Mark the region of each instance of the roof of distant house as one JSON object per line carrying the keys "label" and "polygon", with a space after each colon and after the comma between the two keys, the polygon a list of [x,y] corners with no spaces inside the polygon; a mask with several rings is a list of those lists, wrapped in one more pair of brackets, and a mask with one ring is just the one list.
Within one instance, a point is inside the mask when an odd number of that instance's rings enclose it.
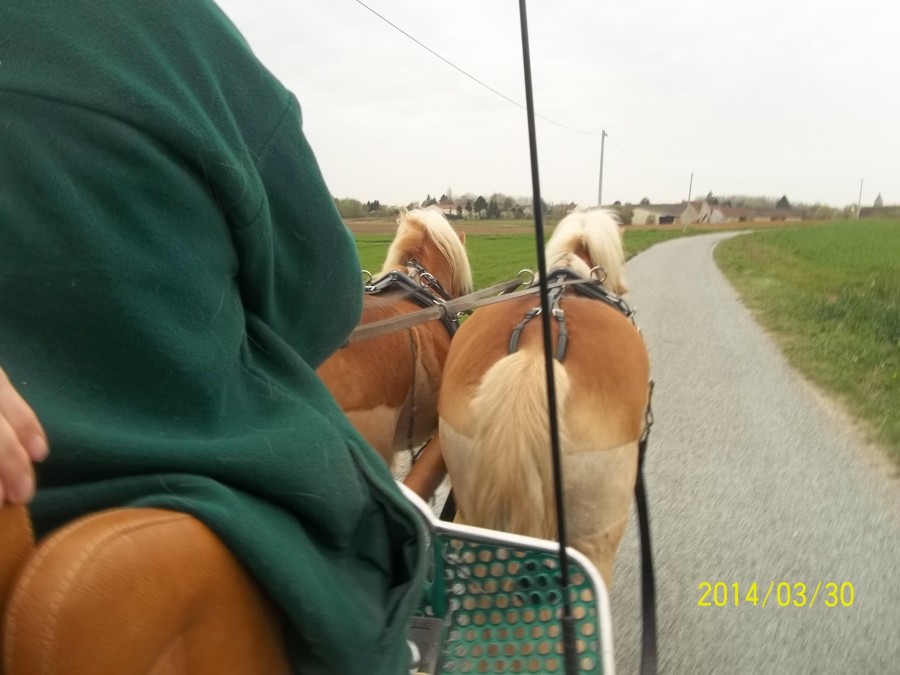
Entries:
{"label": "roof of distant house", "polygon": [[900,204],[896,205],[888,205],[876,207],[860,207],[860,217],[875,217],[879,216],[888,217],[896,217],[900,212]]}
{"label": "roof of distant house", "polygon": [[713,206],[713,210],[718,210],[727,217],[740,218],[776,218],[789,216],[796,212],[789,208],[763,208],[741,207]]}
{"label": "roof of distant house", "polygon": [[658,215],[663,215],[680,216],[686,208],[687,203],[682,203],[678,204],[639,204],[634,206],[634,209],[642,209]]}

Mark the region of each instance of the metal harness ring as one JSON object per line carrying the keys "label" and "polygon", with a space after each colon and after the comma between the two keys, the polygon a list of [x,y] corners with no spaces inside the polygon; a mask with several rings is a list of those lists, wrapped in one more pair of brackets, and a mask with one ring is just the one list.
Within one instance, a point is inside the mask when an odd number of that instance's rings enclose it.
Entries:
{"label": "metal harness ring", "polygon": [[533,283],[536,277],[535,273],[531,270],[526,268],[519,271],[516,276],[523,279],[522,283],[526,286],[531,286]]}

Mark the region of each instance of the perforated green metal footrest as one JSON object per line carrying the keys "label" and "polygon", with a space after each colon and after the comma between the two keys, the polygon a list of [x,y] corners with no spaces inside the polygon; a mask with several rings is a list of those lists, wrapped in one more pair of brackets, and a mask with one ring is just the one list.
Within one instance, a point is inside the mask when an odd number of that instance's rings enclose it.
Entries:
{"label": "perforated green metal footrest", "polygon": [[[562,594],[559,585],[558,543],[443,522],[436,519],[428,506],[412,493],[407,493],[420,510],[430,534],[431,567],[417,614],[421,617],[435,618],[443,620],[443,635],[436,663],[424,664],[421,673],[528,673],[548,675],[565,673],[561,622]],[[577,659],[581,673],[611,675],[614,671],[611,627],[608,594],[598,571],[581,553],[569,548],[569,596],[575,623]]]}

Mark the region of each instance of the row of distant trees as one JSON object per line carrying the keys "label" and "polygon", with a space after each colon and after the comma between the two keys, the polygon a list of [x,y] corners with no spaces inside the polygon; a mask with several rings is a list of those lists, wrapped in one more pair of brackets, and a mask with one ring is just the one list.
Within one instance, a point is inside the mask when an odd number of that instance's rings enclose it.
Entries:
{"label": "row of distant trees", "polygon": [[778,200],[773,199],[775,198],[743,195],[732,195],[719,197],[710,192],[706,196],[705,201],[712,205],[719,205],[725,207],[752,208],[767,209],[789,209],[793,207],[785,194]]}
{"label": "row of distant trees", "polygon": [[[520,219],[532,216],[532,203],[529,197],[515,197],[496,192],[487,196],[468,193],[456,198],[449,189],[438,197],[428,194],[421,202],[411,202],[405,205],[386,205],[377,200],[363,202],[359,200],[346,198],[335,198],[336,207],[343,218],[394,217],[402,207],[409,209],[434,205],[453,206],[451,217],[469,217],[489,219]],[[841,209],[819,203],[809,204],[792,204],[786,194],[779,198],[747,195],[716,195],[709,191],[705,198],[710,204],[731,207],[769,209],[791,209],[795,213],[799,212],[804,219],[822,220],[855,217],[856,205],[850,205]],[[612,205],[618,212],[623,223],[630,224],[635,206],[651,204],[650,198],[645,197],[637,203],[615,201]],[[576,207],[576,203],[548,203],[542,200],[543,215],[562,217]]]}
{"label": "row of distant trees", "polygon": [[[533,216],[533,206],[529,197],[514,197],[500,193],[494,193],[488,196],[467,193],[455,199],[449,191],[435,198],[429,193],[421,202],[411,202],[402,206],[408,209],[438,205],[452,209],[448,216],[493,219],[509,218],[518,219]],[[401,205],[384,205],[378,200],[363,202],[355,199],[335,198],[336,207],[343,218],[357,218],[391,216],[399,212]],[[542,210],[545,215],[564,215],[576,207],[575,203],[551,203],[541,200]]]}

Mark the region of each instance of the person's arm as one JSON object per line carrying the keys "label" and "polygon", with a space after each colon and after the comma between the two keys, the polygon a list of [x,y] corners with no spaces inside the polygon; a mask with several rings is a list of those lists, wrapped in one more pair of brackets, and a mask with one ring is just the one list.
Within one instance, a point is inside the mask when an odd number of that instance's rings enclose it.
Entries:
{"label": "person's arm", "polygon": [[353,237],[338,214],[333,198],[325,183],[317,161],[302,131],[299,105],[292,96],[281,122],[259,154],[257,167],[265,194],[261,210],[253,223],[235,232],[241,263],[242,300],[249,311],[259,317],[297,352],[311,367],[316,368],[343,343],[361,318],[363,287],[358,255]]}
{"label": "person's arm", "polygon": [[25,504],[34,496],[35,482],[32,462],[39,462],[48,455],[48,445],[45,433],[33,411],[15,389],[4,371],[0,367],[0,508],[6,502],[17,504]]}

